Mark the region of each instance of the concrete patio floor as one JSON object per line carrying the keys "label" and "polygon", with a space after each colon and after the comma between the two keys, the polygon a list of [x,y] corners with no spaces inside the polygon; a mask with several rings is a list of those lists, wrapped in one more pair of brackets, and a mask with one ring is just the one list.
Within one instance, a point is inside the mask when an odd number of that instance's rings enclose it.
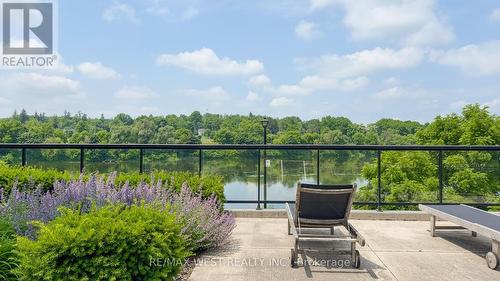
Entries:
{"label": "concrete patio floor", "polygon": [[[346,280],[450,280],[454,281],[465,280],[484,281],[500,280],[500,271],[488,269],[483,255],[491,248],[491,241],[482,236],[472,237],[469,231],[439,231],[436,237],[430,237],[428,230],[430,223],[423,221],[349,220],[366,239],[367,245],[359,248],[361,255],[361,269],[332,267],[315,264],[290,268],[290,249],[293,245],[293,237],[287,235],[287,220],[280,218],[236,218],[237,226],[232,236],[231,244],[221,251],[207,253],[196,260],[197,264],[189,279],[194,281],[215,280],[229,280],[233,281],[244,280]],[[314,259],[314,253],[306,254],[309,260]]]}

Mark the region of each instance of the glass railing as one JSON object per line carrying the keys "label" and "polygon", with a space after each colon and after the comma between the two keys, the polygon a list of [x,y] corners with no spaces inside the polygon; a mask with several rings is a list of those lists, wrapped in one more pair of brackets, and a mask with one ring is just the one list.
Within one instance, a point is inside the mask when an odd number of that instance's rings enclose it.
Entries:
{"label": "glass railing", "polygon": [[463,204],[486,207],[500,207],[500,146],[400,146],[356,145],[188,145],[110,144],[0,144],[0,161],[10,164],[60,169],[77,173],[81,171],[107,173],[115,171],[119,173],[135,171],[146,173],[156,170],[185,171],[201,174],[217,174],[223,177],[228,208],[282,208],[284,203],[294,201],[297,182],[327,184],[356,183],[358,187],[354,203],[356,208],[373,209],[414,209],[418,203]]}

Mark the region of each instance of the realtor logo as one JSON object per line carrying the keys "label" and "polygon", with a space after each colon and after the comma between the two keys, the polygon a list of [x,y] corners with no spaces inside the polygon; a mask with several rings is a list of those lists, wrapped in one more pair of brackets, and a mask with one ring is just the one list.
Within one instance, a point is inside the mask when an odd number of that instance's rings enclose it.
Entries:
{"label": "realtor logo", "polygon": [[23,0],[0,0],[1,5],[2,27],[2,67],[7,68],[49,68],[55,65],[57,59],[56,52],[56,38],[57,14],[55,1],[41,0],[21,1]]}

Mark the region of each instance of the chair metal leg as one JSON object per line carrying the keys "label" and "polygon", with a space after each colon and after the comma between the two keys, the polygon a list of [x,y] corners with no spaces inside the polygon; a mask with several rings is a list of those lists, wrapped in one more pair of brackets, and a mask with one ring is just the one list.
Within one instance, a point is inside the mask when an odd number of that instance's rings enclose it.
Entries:
{"label": "chair metal leg", "polygon": [[499,256],[500,256],[500,242],[495,240],[492,240],[492,252]]}
{"label": "chair metal leg", "polygon": [[291,249],[291,267],[293,268],[297,267],[298,248],[298,239],[295,239],[294,247],[295,248]]}
{"label": "chair metal leg", "polygon": [[356,260],[356,255],[355,257],[356,251],[356,244],[355,242],[351,242],[351,248],[350,246],[351,254],[351,261],[353,265],[355,264]]}
{"label": "chair metal leg", "polygon": [[331,235],[334,235],[334,227],[331,227],[330,232]]}
{"label": "chair metal leg", "polygon": [[433,215],[431,215],[430,220],[430,234],[433,238],[435,235],[436,219],[437,218]]}
{"label": "chair metal leg", "polygon": [[289,221],[288,223],[288,235],[292,235],[291,230],[291,226]]}

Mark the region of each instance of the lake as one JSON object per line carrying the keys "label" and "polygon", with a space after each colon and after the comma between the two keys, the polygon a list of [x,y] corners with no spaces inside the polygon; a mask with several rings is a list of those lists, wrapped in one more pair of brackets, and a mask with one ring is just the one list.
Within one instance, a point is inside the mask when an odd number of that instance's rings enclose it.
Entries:
{"label": "lake", "polygon": [[[296,182],[316,183],[317,174],[316,167],[316,156],[309,153],[280,154],[276,155],[271,152],[267,157],[268,161],[267,174],[267,200],[295,200]],[[257,168],[258,168],[256,152],[255,155],[241,155],[218,157],[211,157],[202,161],[202,174],[216,174],[224,177],[225,193],[227,200],[257,200]],[[361,177],[361,170],[364,164],[375,159],[371,157],[355,157],[343,159],[337,155],[321,155],[320,162],[320,183],[325,184],[358,183],[358,186],[366,185],[367,181]],[[187,156],[175,159],[162,161],[144,159],[144,168],[146,172],[157,169],[198,172],[198,157]],[[98,162],[86,161],[85,169],[88,173],[97,171],[104,173],[115,171],[122,172],[138,171],[139,167],[138,161],[131,161],[109,162],[104,161]],[[76,172],[79,170],[79,162],[69,161],[28,161],[29,165],[54,168]],[[231,204],[227,203],[225,208],[256,208],[256,204]],[[262,161],[261,170],[261,199],[263,199],[263,172],[264,166]],[[269,204],[267,208],[282,208],[282,204]]]}

